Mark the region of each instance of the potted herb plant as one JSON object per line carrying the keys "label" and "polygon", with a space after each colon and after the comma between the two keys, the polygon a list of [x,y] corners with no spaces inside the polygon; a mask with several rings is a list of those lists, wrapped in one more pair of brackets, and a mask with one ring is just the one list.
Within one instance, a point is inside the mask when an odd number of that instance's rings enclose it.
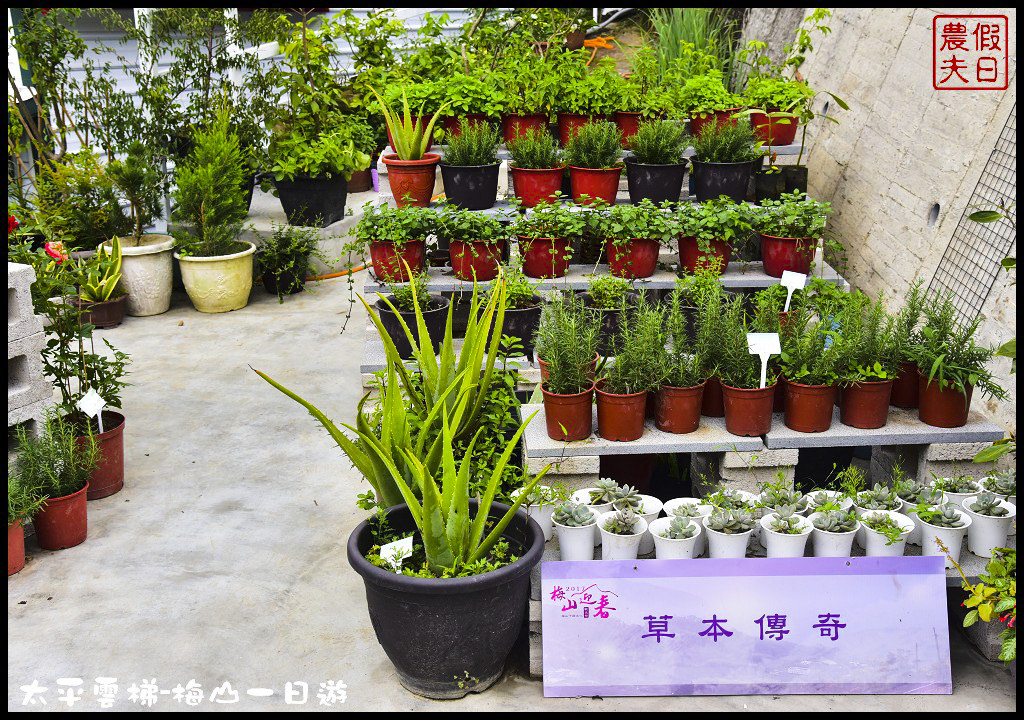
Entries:
{"label": "potted herb plant", "polygon": [[922,556],[944,556],[946,568],[952,568],[955,561],[959,560],[963,541],[969,527],[972,523],[972,518],[958,505],[950,503],[944,505],[929,507],[918,505],[916,512],[922,523]]}
{"label": "potted herb plant", "polygon": [[510,232],[518,238],[524,273],[530,278],[549,278],[562,277],[567,273],[575,239],[581,235],[587,222],[584,216],[557,202],[541,201],[528,212],[517,217]]}
{"label": "potted herb plant", "polygon": [[[429,205],[433,190],[437,166],[440,161],[440,155],[426,152],[431,143],[431,134],[438,115],[434,114],[429,119],[423,118],[423,108],[421,104],[418,119],[414,119],[410,111],[407,97],[403,93],[402,104],[402,116],[397,113],[375,93],[385,118],[395,153],[384,155],[382,159],[388,169],[388,179],[395,202],[400,207],[409,204],[421,206]],[[443,112],[446,106],[439,108],[438,113]]]}
{"label": "potted herb plant", "polygon": [[82,322],[91,324],[97,328],[115,328],[123,321],[127,296],[124,292],[117,289],[121,278],[122,257],[120,239],[116,236],[110,240],[109,251],[107,245],[101,245],[94,255],[81,261],[79,293],[74,302],[82,312]]}
{"label": "potted herb plant", "polygon": [[848,510],[834,509],[836,510],[819,510],[809,515],[808,520],[812,523],[813,551],[815,557],[849,557],[852,550],[852,545],[859,526],[859,522],[855,514]]}
{"label": "potted herb plant", "polygon": [[558,91],[558,76],[551,71],[551,64],[546,56],[531,52],[517,36],[509,38],[510,45],[504,57],[509,60],[500,68],[498,79],[505,96],[504,114],[502,123],[504,139],[510,150],[515,140],[534,133],[550,136],[547,127],[549,112],[554,98]]}
{"label": "potted herb plant", "polygon": [[748,80],[744,96],[747,105],[751,108],[749,112],[750,122],[758,138],[768,146],[781,146],[793,144],[799,124],[801,108],[814,96],[814,92],[803,82],[769,75],[753,75]]}
{"label": "potted herb plant", "polygon": [[696,552],[697,542],[701,535],[700,517],[694,518],[678,515],[672,515],[657,519],[649,523],[649,531],[653,538],[657,559],[689,559],[699,556]]}
{"label": "potted herb plant", "polygon": [[508,141],[508,149],[510,156],[509,172],[512,182],[514,194],[525,208],[532,208],[543,202],[557,201],[557,195],[561,190],[564,172],[566,167],[562,157],[562,152],[554,138],[547,132],[546,128],[523,131],[516,137]]}
{"label": "potted herb plant", "polygon": [[186,291],[195,308],[201,312],[216,313],[240,309],[247,304],[252,285],[253,257],[256,248],[252,243],[238,240],[248,213],[241,188],[242,164],[243,160],[237,139],[228,131],[228,118],[223,113],[209,130],[196,132],[195,152],[176,175],[176,189],[173,195],[176,206],[176,219],[181,223],[172,233],[175,238],[177,251],[174,256],[179,262]]}
{"label": "potted herb plant", "polygon": [[697,204],[681,203],[676,210],[680,267],[683,272],[692,274],[702,267],[708,267],[713,263],[720,273],[724,273],[728,267],[733,248],[745,243],[752,233],[751,212],[746,204],[735,202],[725,196]]}
{"label": "potted herb plant", "polygon": [[[560,505],[558,494],[554,488],[546,485],[537,485],[523,500],[523,506],[526,510],[528,516],[535,520],[541,528],[546,543],[551,539],[553,532],[553,514]],[[517,499],[522,495],[523,487],[513,492],[512,499]],[[564,498],[560,499],[564,502]]]}
{"label": "potted herb plant", "polygon": [[716,508],[711,514],[703,519],[704,527],[707,531],[707,540],[710,558],[745,558],[748,544],[755,525],[755,520],[749,511],[742,509]]}
{"label": "potted herb plant", "polygon": [[411,359],[419,352],[422,345],[420,319],[424,324],[429,346],[435,350],[441,345],[445,333],[446,321],[452,310],[450,301],[440,295],[431,295],[426,285],[426,276],[413,274],[407,284],[389,284],[390,295],[380,297],[372,306],[375,314],[402,359]]}
{"label": "potted herb plant", "polygon": [[877,510],[869,510],[859,517],[861,525],[858,534],[863,531],[864,538],[860,541],[867,557],[900,557],[904,555],[906,540],[913,528],[913,520],[895,511]]}
{"label": "potted herb plant", "polygon": [[896,319],[888,314],[881,298],[873,303],[857,292],[851,299],[851,308],[846,312],[841,330],[846,351],[840,378],[842,389],[840,400],[840,420],[844,425],[867,429],[881,428],[886,425],[893,382],[899,365],[899,345],[895,338]]}
{"label": "potted herb plant", "polygon": [[627,307],[633,307],[639,299],[639,293],[633,289],[628,280],[610,275],[593,275],[590,279],[588,292],[579,294],[584,304],[595,316],[600,328],[597,349],[602,356],[606,356],[613,352],[613,339],[618,335],[621,318]]}
{"label": "potted herb plant", "polygon": [[428,235],[434,234],[435,214],[424,208],[416,206],[405,206],[393,208],[388,205],[371,201],[363,205],[363,214],[353,231],[356,240],[345,249],[365,254],[368,249],[372,261],[373,273],[379,282],[409,282],[406,266],[416,273],[423,271],[426,257],[426,242]]}
{"label": "potted herb plant", "polygon": [[317,258],[324,262],[325,257],[319,246],[319,235],[314,228],[304,227],[275,226],[272,235],[263,242],[256,251],[256,258],[260,264],[264,288],[269,293],[277,295],[281,304],[285,295],[295,294],[302,291],[307,278],[311,273],[312,259]]}
{"label": "potted herb plant", "polygon": [[629,139],[629,146],[632,154],[624,159],[630,201],[635,204],[646,198],[656,204],[668,201],[679,202],[687,161],[682,154],[690,142],[682,125],[677,122],[666,120],[653,120],[641,123]]}
{"label": "potted herb plant", "polygon": [[737,124],[735,114],[742,110],[740,98],[726,89],[721,71],[711,67],[706,73],[692,75],[679,91],[677,103],[681,110],[689,114],[691,135],[698,137],[707,127],[731,127]]}
{"label": "potted herb plant", "polygon": [[571,501],[567,501],[558,506],[552,516],[552,522],[559,539],[560,560],[567,561],[594,560],[594,531],[597,515],[585,504],[578,504]]}
{"label": "potted herb plant", "polygon": [[784,420],[787,427],[802,432],[824,432],[831,428],[839,373],[844,366],[847,349],[846,341],[832,327],[834,320],[812,321],[805,309],[796,315],[791,312],[787,320],[786,332],[782,334],[782,371],[786,379],[785,413]]}
{"label": "potted herb plant", "polygon": [[[644,123],[650,121],[656,122],[674,109],[674,98],[672,89],[662,82],[659,71],[657,54],[653,47],[646,45],[639,48],[633,56],[630,73],[620,81],[619,96],[614,120],[620,129],[624,147],[631,147],[637,134]],[[680,132],[685,128],[679,126]]]}
{"label": "potted herb plant", "polygon": [[500,140],[500,132],[496,127],[484,122],[470,125],[464,119],[457,134],[449,130],[447,137],[447,146],[440,167],[447,200],[457,208],[468,210],[479,210],[491,208],[496,201],[500,163],[497,156],[497,146]]}
{"label": "potted herb plant", "polygon": [[620,137],[618,128],[614,123],[606,121],[586,123],[571,138],[566,149],[566,159],[569,167],[571,194],[574,201],[581,204],[591,204],[599,199],[611,205],[615,203],[622,166],[619,160]]}
{"label": "potted herb plant", "polygon": [[[46,501],[46,497],[41,494],[38,488],[26,485],[24,479],[9,470],[8,487],[8,576],[15,574],[25,566],[25,523],[32,519]],[[17,430],[24,434],[24,427],[18,426]]]}
{"label": "potted herb plant", "polygon": [[562,441],[582,440],[592,435],[592,411],[594,391],[594,371],[596,360],[597,326],[579,299],[570,294],[557,294],[543,309],[537,336],[537,353],[546,371],[542,377],[542,392],[547,432],[550,438]]}
{"label": "potted herb plant", "polygon": [[742,297],[737,297],[725,305],[721,321],[721,338],[718,349],[718,375],[721,383],[726,429],[732,434],[744,436],[759,436],[765,434],[771,430],[776,379],[769,366],[765,387],[760,386],[761,364],[759,357],[749,352],[747,337],[748,328]]}
{"label": "potted herb plant", "polygon": [[745,124],[707,125],[698,133],[694,133],[694,153],[691,163],[694,175],[694,191],[698,201],[703,202],[725,195],[738,203],[745,201],[753,167],[763,155],[749,125]]}
{"label": "potted herb plant", "polygon": [[804,557],[806,545],[813,528],[811,521],[804,517],[796,514],[795,509],[791,506],[783,506],[763,516],[760,520],[760,524],[763,531],[761,535],[769,558],[786,557]]}
{"label": "potted herb plant", "polygon": [[677,288],[669,295],[665,315],[666,342],[659,350],[662,380],[655,399],[655,424],[658,429],[667,432],[681,434],[695,431],[699,426],[704,388],[708,377],[707,359],[709,344],[714,342],[711,324],[698,322],[695,341],[690,343],[687,330],[687,319],[683,309],[683,288]]}
{"label": "potted herb plant", "polygon": [[991,492],[985,491],[977,495],[966,498],[961,501],[961,506],[971,520],[968,530],[968,550],[981,557],[993,557],[995,548],[1005,547],[1011,524],[1015,518],[1015,506]]}
{"label": "potted herb plant", "polygon": [[[456,277],[461,280],[489,281],[497,277],[509,233],[498,219],[470,210],[461,209],[446,202],[435,215],[435,232],[439,241],[447,243],[452,267]],[[467,136],[476,130],[469,130]]]}
{"label": "potted herb plant", "polygon": [[819,242],[822,237],[831,204],[817,201],[798,191],[781,195],[778,201],[764,200],[755,215],[754,225],[760,237],[761,254],[765,273],[773,277],[780,277],[786,271],[808,274]]}
{"label": "potted herb plant", "polygon": [[636,560],[641,540],[648,527],[647,521],[641,516],[634,513],[632,509],[626,508],[603,513],[597,516],[597,525],[602,537],[602,560]]}
{"label": "potted herb plant", "polygon": [[608,440],[626,442],[638,439],[643,435],[648,392],[657,388],[660,382],[657,370],[658,352],[664,345],[662,310],[650,307],[642,297],[638,304],[621,315],[619,332],[614,341],[615,363],[596,384],[598,434]]}
{"label": "potted herb plant", "polygon": [[605,235],[607,239],[607,253],[610,272],[615,276],[629,279],[646,278],[654,274],[657,266],[659,252],[663,243],[667,244],[678,232],[674,214],[666,208],[658,208],[649,200],[644,200],[637,204],[613,205],[609,210],[605,226]]}
{"label": "potted herb plant", "polygon": [[[614,111],[619,97],[620,79],[613,58],[603,58],[588,67],[589,51],[563,52],[553,63],[552,71],[558,78],[559,83],[555,104],[560,142],[563,147],[568,147],[572,137],[588,124],[604,122],[608,114]],[[615,140],[618,149],[619,135],[616,127]]]}
{"label": "potted herb plant", "polygon": [[464,72],[454,72],[442,79],[438,78],[449,106],[448,111],[442,122],[450,143],[451,139],[457,137],[467,130],[479,125],[487,125],[491,118],[497,118],[500,113],[502,92],[496,87],[494,76],[489,74],[485,77]]}

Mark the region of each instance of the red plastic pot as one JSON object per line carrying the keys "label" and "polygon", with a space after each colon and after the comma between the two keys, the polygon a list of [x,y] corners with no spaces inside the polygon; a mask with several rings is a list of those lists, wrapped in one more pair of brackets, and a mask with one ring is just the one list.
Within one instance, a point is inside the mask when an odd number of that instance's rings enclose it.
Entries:
{"label": "red plastic pot", "polygon": [[655,424],[658,429],[666,432],[680,434],[689,433],[695,431],[699,425],[705,382],[696,386],[681,388],[669,386],[662,386],[655,395]]}
{"label": "red plastic pot", "polygon": [[893,383],[890,404],[896,407],[913,409],[919,406],[919,386],[918,369],[914,361],[906,361],[900,364],[900,371]]}
{"label": "red plastic pot", "polygon": [[470,128],[488,121],[488,117],[482,113],[468,113],[461,116],[446,116],[441,120],[441,124],[444,130],[452,136],[457,137],[461,133],[460,126],[461,122],[464,118]]}
{"label": "red plastic pot", "polygon": [[414,206],[425,207],[429,205],[433,192],[437,167],[441,157],[437,154],[427,153],[421,160],[407,161],[399,159],[397,154],[384,155],[383,160],[388,169],[388,179],[397,207]]}
{"label": "red plastic pot", "polygon": [[835,400],[836,389],[834,385],[806,385],[787,380],[784,421],[786,426],[799,432],[814,433],[827,431],[831,425]]}
{"label": "red plastic pot", "polygon": [[643,119],[641,112],[621,111],[614,112],[614,120],[621,134],[623,147],[628,147],[632,136],[636,134]]}
{"label": "red plastic pot", "polygon": [[578,441],[590,437],[593,431],[593,417],[592,412],[594,387],[592,386],[582,393],[561,395],[549,392],[542,387],[543,400],[546,428],[549,438],[559,441]]}
{"label": "red plastic pot", "polygon": [[645,239],[632,239],[625,245],[617,245],[609,239],[606,247],[610,271],[613,276],[629,279],[646,278],[653,275],[657,267],[660,244],[657,240]]}
{"label": "red plastic pot", "polygon": [[691,116],[690,121],[690,134],[695,137],[698,136],[705,126],[715,121],[720,128],[728,123],[735,125],[738,121],[732,114],[743,109],[740,106],[723,111],[717,111],[713,114],[707,114],[703,116]]}
{"label": "red plastic pot", "polygon": [[618,394],[606,392],[601,389],[603,382],[599,381],[596,387],[598,436],[611,441],[627,442],[636,440],[643,436],[647,395],[646,391],[628,394]]}
{"label": "red plastic pot", "polygon": [[765,388],[751,389],[734,388],[722,383],[722,391],[726,429],[730,433],[741,436],[762,436],[771,430],[773,417],[772,411],[776,387],[775,383]]}
{"label": "red plastic pot", "polygon": [[565,167],[546,169],[531,169],[511,167],[509,169],[512,179],[514,195],[521,200],[524,207],[531,208],[543,201],[551,202],[555,193],[561,191]]}
{"label": "red plastic pot", "polygon": [[384,241],[372,241],[370,245],[370,253],[374,274],[379,281],[388,282],[408,282],[409,278],[402,261],[404,261],[414,273],[423,268],[425,260],[425,240],[409,240],[400,246]]}
{"label": "red plastic pot", "polygon": [[768,146],[781,146],[790,145],[794,143],[799,123],[799,119],[795,117],[779,117],[771,116],[763,112],[754,110],[750,115],[750,122],[756,137]]}
{"label": "red plastic pot", "polygon": [[20,571],[24,567],[25,563],[24,528],[22,522],[23,521],[19,520],[9,524],[8,529],[8,577]]}
{"label": "red plastic pot", "polygon": [[602,120],[604,116],[586,114],[568,113],[560,113],[557,113],[557,120],[560,143],[563,147],[567,146],[570,139],[582,126],[588,123]]}
{"label": "red plastic pot", "polygon": [[[411,115],[412,121],[419,124],[422,123],[429,122],[429,117],[424,117],[416,115]],[[390,130],[390,128],[385,125],[387,131],[387,135],[390,147],[393,152],[398,153],[394,146],[394,142]],[[433,147],[432,142],[427,146],[427,152]],[[435,128],[438,123],[435,122]]]}
{"label": "red plastic pot", "polygon": [[714,239],[710,241],[710,251],[706,253],[700,250],[697,238],[680,235],[678,243],[681,268],[687,273],[692,274],[706,262],[705,258],[717,258],[720,263],[720,272],[724,273],[728,266],[732,247],[725,241]]}
{"label": "red plastic pot", "polygon": [[[99,499],[114,494],[123,488],[124,480],[124,461],[123,438],[125,419],[121,413],[105,410],[103,412],[104,431],[95,435],[99,451],[98,465],[89,478],[87,500]],[[87,436],[75,437],[80,446],[87,442]]]}
{"label": "red plastic pot", "polygon": [[930,384],[927,377],[918,370],[919,386],[919,419],[926,424],[937,427],[951,428],[960,427],[966,424],[973,392],[973,385],[966,386],[966,395],[960,393],[959,389],[951,387],[941,388],[938,378],[933,378]]}
{"label": "red plastic pot", "polygon": [[571,254],[569,241],[561,238],[527,238],[519,235],[520,248],[523,259],[523,271],[526,276],[541,279],[562,277],[567,273]]}
{"label": "red plastic pot", "polygon": [[461,280],[474,281],[489,281],[498,276],[505,241],[501,240],[495,243],[488,243],[473,241],[451,240],[449,246],[451,265],[457,278]]}
{"label": "red plastic pot", "polygon": [[723,397],[722,386],[718,378],[709,378],[705,383],[701,407],[701,415],[708,417],[724,417],[724,401]]}
{"label": "red plastic pot", "polygon": [[78,545],[85,541],[87,534],[87,485],[71,495],[47,499],[33,520],[39,547],[48,550],[59,550]]}
{"label": "red plastic pot", "polygon": [[809,238],[782,238],[761,234],[761,249],[764,272],[769,276],[781,278],[784,271],[789,271],[805,274],[809,273],[816,245],[816,240]]}
{"label": "red plastic pot", "polygon": [[502,124],[504,140],[506,143],[528,134],[535,130],[547,132],[548,115],[545,113],[539,113],[535,114],[516,114],[506,115],[503,119]]}
{"label": "red plastic pot", "polygon": [[[581,168],[569,166],[571,195],[572,199],[579,204],[592,204],[594,200],[599,199],[611,204],[615,203],[622,167],[601,169]],[[581,199],[585,194],[588,199]]]}
{"label": "red plastic pot", "polygon": [[893,385],[893,380],[872,382],[863,382],[844,387],[841,394],[840,403],[840,420],[843,424],[853,427],[865,429],[873,429],[880,428],[886,425],[888,417],[890,398]]}
{"label": "red plastic pot", "polygon": [[[548,366],[546,362],[538,356],[538,363],[540,370],[542,384],[547,381],[548,375]],[[596,351],[594,357],[590,364],[589,377],[592,381],[596,371],[596,367],[600,357]]]}

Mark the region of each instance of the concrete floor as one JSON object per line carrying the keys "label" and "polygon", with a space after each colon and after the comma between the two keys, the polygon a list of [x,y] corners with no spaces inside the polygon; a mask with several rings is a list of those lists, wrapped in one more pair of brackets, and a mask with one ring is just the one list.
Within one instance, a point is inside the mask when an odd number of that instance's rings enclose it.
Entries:
{"label": "concrete floor", "polygon": [[[171,312],[156,317],[127,319],[121,327],[101,333],[133,357],[129,388],[124,392],[126,486],[121,493],[89,504],[89,538],[82,546],[54,553],[41,551],[30,537],[26,569],[9,579],[9,710],[23,707],[21,687],[35,680],[48,689],[48,708],[66,708],[57,701],[56,678],[84,678],[84,698],[74,709],[98,709],[92,683],[97,676],[117,677],[120,691],[114,709],[132,709],[126,687],[153,678],[162,690],[196,679],[208,693],[226,680],[242,695],[238,705],[201,705],[209,709],[317,709],[317,685],[330,679],[347,684],[345,709],[378,710],[889,710],[1015,710],[1015,687],[1007,670],[986,661],[954,633],[953,696],[785,696],[676,698],[543,699],[541,683],[527,678],[517,659],[503,680],[487,692],[444,705],[414,696],[402,689],[369,624],[361,579],[347,566],[344,542],[363,515],[354,499],[368,488],[327,435],[301,408],[264,383],[247,366],[257,367],[318,405],[335,420],[351,422],[360,391],[359,361],[366,319],[360,306],[343,336],[338,334],[348,304],[345,278],[322,282],[281,305],[257,286],[247,309],[218,316],[194,312],[185,294],[176,294]],[[287,681],[309,683],[312,692],[306,705],[286,705],[281,694]],[[246,688],[273,688],[272,698],[246,697]],[[170,695],[161,695],[154,709],[179,708]]]}

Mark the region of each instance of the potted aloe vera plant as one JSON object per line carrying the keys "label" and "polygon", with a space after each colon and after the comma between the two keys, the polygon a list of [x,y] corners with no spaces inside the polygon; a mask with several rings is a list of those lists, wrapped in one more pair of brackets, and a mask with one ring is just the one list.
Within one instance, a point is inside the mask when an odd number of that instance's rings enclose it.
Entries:
{"label": "potted aloe vera plant", "polygon": [[981,557],[992,557],[996,548],[1005,547],[1011,524],[1015,518],[1015,505],[991,492],[985,491],[961,500],[961,506],[971,520],[968,530],[968,550]]}
{"label": "potted aloe vera plant", "polygon": [[833,510],[819,510],[809,514],[808,519],[812,525],[812,544],[815,557],[847,557],[851,555],[852,546],[859,524],[856,515],[850,511],[844,511],[838,508]]}
{"label": "potted aloe vera plant", "polygon": [[641,541],[648,528],[647,522],[642,516],[638,515],[629,507],[618,510],[614,510],[600,514],[597,518],[597,526],[601,534],[602,544],[602,560],[627,560],[636,559]]}
{"label": "potted aloe vera plant", "polygon": [[745,558],[748,543],[756,522],[749,510],[718,508],[703,520],[704,527],[707,531],[707,540],[710,558]]}
{"label": "potted aloe vera plant", "polygon": [[127,294],[118,289],[121,276],[122,256],[120,239],[116,236],[110,240],[109,251],[107,245],[101,245],[95,254],[82,262],[78,297],[73,302],[81,311],[81,322],[91,324],[97,328],[112,328],[118,326],[124,319]]}
{"label": "potted aloe vera plant", "polygon": [[596,383],[598,434],[608,440],[626,442],[639,439],[643,435],[648,392],[657,389],[661,379],[658,372],[658,352],[664,345],[662,310],[650,307],[642,297],[635,307],[627,310],[621,318],[619,331],[614,343],[615,361],[600,380]]}
{"label": "potted aloe vera plant", "polygon": [[622,166],[619,159],[621,135],[615,123],[607,121],[587,123],[573,135],[566,149],[566,159],[569,169],[572,200],[582,204],[591,204],[599,200],[611,205],[615,203]]}
{"label": "potted aloe vera plant", "polygon": [[500,164],[497,154],[497,147],[501,137],[498,128],[485,122],[470,124],[463,118],[457,132],[449,131],[447,135],[447,148],[440,164],[446,199],[456,207],[465,210],[481,210],[493,207],[497,197]]}
{"label": "potted aloe vera plant", "polygon": [[544,129],[530,129],[507,143],[510,157],[509,171],[515,196],[519,199],[523,207],[532,208],[542,202],[557,201],[557,196],[561,190],[566,166],[563,160],[562,152],[553,136]]}
{"label": "potted aloe vera plant", "polygon": [[511,234],[517,237],[523,261],[523,271],[529,277],[538,279],[561,277],[567,274],[575,240],[582,234],[586,221],[582,215],[557,202],[553,203],[541,200],[525,214],[518,217],[511,228]]}
{"label": "potted aloe vera plant", "polygon": [[679,202],[687,161],[682,155],[689,141],[682,124],[667,120],[653,120],[640,124],[636,132],[629,139],[629,147],[633,154],[624,159],[630,201],[635,204],[645,199],[657,204],[664,202]]}
{"label": "potted aloe vera plant", "polygon": [[701,535],[700,517],[694,518],[679,515],[671,515],[667,517],[659,518],[649,523],[649,531],[653,537],[657,559],[689,559],[698,556],[696,552],[697,542]]}
{"label": "potted aloe vera plant", "polygon": [[552,522],[559,539],[560,560],[567,561],[593,560],[595,544],[594,539],[594,531],[597,515],[585,504],[566,501],[557,507],[552,516]]}
{"label": "potted aloe vera plant", "polygon": [[428,206],[433,192],[437,166],[440,161],[440,155],[427,152],[431,142],[431,135],[436,119],[447,107],[447,103],[428,119],[423,116],[423,105],[421,105],[416,120],[411,114],[407,97],[403,91],[402,100],[402,115],[398,114],[378,95],[374,92],[385,118],[395,153],[383,155],[382,159],[388,169],[388,180],[397,206],[411,205]]}
{"label": "potted aloe vera plant", "polygon": [[547,433],[550,438],[562,441],[583,440],[591,435],[593,427],[592,411],[594,388],[594,374],[597,357],[597,326],[579,299],[572,295],[558,294],[543,309],[537,335],[537,354],[542,363],[542,392]]}

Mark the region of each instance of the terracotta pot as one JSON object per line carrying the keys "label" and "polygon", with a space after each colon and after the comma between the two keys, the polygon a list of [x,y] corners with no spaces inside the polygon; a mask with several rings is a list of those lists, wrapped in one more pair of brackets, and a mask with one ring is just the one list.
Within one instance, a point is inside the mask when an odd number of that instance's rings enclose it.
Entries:
{"label": "terracotta pot", "polygon": [[501,240],[493,244],[473,241],[450,240],[449,249],[451,263],[455,276],[461,280],[474,281],[489,281],[498,276],[502,253],[505,242]]}
{"label": "terracotta pot", "polygon": [[697,238],[689,237],[680,235],[678,243],[681,268],[687,273],[692,274],[706,262],[705,258],[717,258],[721,264],[721,273],[725,272],[729,263],[731,252],[731,247],[727,242],[716,239],[710,241],[710,251],[706,253],[700,250]]}
{"label": "terracotta pot", "polygon": [[905,408],[917,408],[919,403],[919,382],[917,365],[912,361],[904,361],[900,366],[900,371],[893,383],[890,404],[896,407]]}
{"label": "terracotta pot", "polygon": [[[102,414],[104,423],[104,431],[95,435],[99,450],[98,466],[89,478],[87,500],[94,500],[114,494],[123,489],[124,479],[124,453],[123,436],[125,425],[125,418],[121,413],[105,409]],[[75,439],[81,445],[87,444],[87,436],[80,436]]]}
{"label": "terracotta pot", "polygon": [[454,137],[458,137],[461,132],[460,125],[464,118],[469,127],[473,127],[488,122],[488,116],[482,113],[468,113],[460,116],[447,116],[441,119],[441,125],[445,132]]}
{"label": "terracotta pot", "polygon": [[685,388],[662,386],[655,395],[655,423],[657,428],[665,432],[680,434],[693,432],[698,429],[705,383],[699,385]]}
{"label": "terracotta pot", "polygon": [[716,111],[715,113],[702,116],[690,116],[690,134],[695,137],[698,136],[705,126],[715,122],[721,127],[728,123],[735,125],[737,122],[737,118],[733,117],[733,113],[740,111],[742,107],[738,107],[723,111]]}
{"label": "terracotta pot", "polygon": [[783,375],[780,372],[777,377],[777,386],[773,406],[773,413],[785,412],[786,389],[787,383]]}
{"label": "terracotta pot", "polygon": [[643,119],[642,113],[629,111],[616,111],[614,114],[614,120],[620,132],[623,147],[629,147],[630,138],[637,133],[639,126]]}
{"label": "terracotta pot", "polygon": [[758,139],[768,146],[781,146],[790,145],[794,143],[799,124],[799,119],[794,117],[774,117],[760,111],[753,111],[750,115],[750,123]]}
{"label": "terracotta pot", "polygon": [[[611,204],[615,203],[622,167],[607,168],[601,169],[581,168],[569,166],[571,194],[573,200],[579,204],[592,204],[594,200],[599,199]],[[585,194],[587,198],[583,198]]]}
{"label": "terracotta pot", "polygon": [[586,114],[568,113],[559,112],[557,115],[558,130],[560,142],[563,147],[567,146],[569,141],[574,134],[584,125],[591,122],[602,120],[604,116]]}
{"label": "terracotta pot", "polygon": [[397,154],[384,155],[383,160],[388,169],[388,180],[397,208],[411,205],[425,207],[429,205],[433,192],[437,167],[441,157],[437,154],[427,153],[421,160],[405,161],[398,158]]}
{"label": "terracotta pot", "polygon": [[718,378],[709,378],[705,383],[704,391],[702,396],[701,415],[708,417],[724,417],[724,401],[721,382]]}
{"label": "terracotta pot", "polygon": [[127,293],[120,296],[103,302],[88,302],[75,297],[72,301],[77,308],[81,310],[81,320],[83,324],[88,323],[100,329],[117,327],[124,319],[126,307]]}
{"label": "terracotta pot", "polygon": [[570,51],[579,50],[584,46],[584,42],[586,38],[586,30],[576,30],[565,33],[565,48]]}
{"label": "terracotta pot", "polygon": [[583,392],[575,394],[552,394],[542,387],[543,401],[546,427],[549,438],[559,441],[578,441],[590,437],[593,431],[593,418],[592,411],[594,387],[592,386]]}
{"label": "terracotta pot", "polygon": [[646,391],[628,394],[618,394],[606,392],[601,389],[603,382],[599,381],[595,387],[597,396],[597,413],[598,433],[602,438],[613,441],[626,442],[637,440],[643,435],[647,394]]}
{"label": "terracotta pot", "polygon": [[951,428],[960,427],[966,424],[973,392],[973,385],[966,386],[966,396],[962,394],[955,388],[941,388],[938,379],[934,378],[930,384],[918,368],[919,388],[919,419],[926,424],[937,427]]}
{"label": "terracotta pot", "polygon": [[370,254],[372,262],[374,275],[378,281],[387,282],[408,282],[409,278],[402,261],[404,261],[414,273],[422,269],[425,261],[425,240],[409,240],[400,246],[384,241],[372,241],[370,245]]}
{"label": "terracotta pot", "polygon": [[826,431],[831,427],[836,389],[834,385],[807,385],[787,380],[784,421],[786,426],[799,432],[813,433]]}
{"label": "terracotta pot", "polygon": [[610,240],[606,244],[610,272],[613,276],[629,279],[646,278],[653,275],[657,267],[660,244],[657,240],[645,239],[633,239],[625,245],[617,245]]}
{"label": "terracotta pot", "polygon": [[514,195],[521,200],[524,207],[531,208],[543,201],[552,202],[554,194],[561,191],[565,167],[546,169],[531,169],[510,167],[509,171],[511,175]]}
{"label": "terracotta pot", "polygon": [[[429,122],[429,117],[424,117],[416,115],[411,115],[412,121],[418,124]],[[394,146],[394,142],[389,127],[385,126],[387,131],[387,135],[390,147],[393,152],[398,153]],[[428,151],[433,147],[432,141],[425,150]],[[440,122],[440,118],[439,121],[435,123],[435,129]]]}
{"label": "terracotta pot", "polygon": [[764,272],[769,276],[781,278],[784,271],[789,271],[805,274],[809,273],[817,242],[811,238],[783,238],[760,234],[761,250]]}
{"label": "terracotta pot", "polygon": [[569,241],[561,238],[527,238],[519,236],[520,249],[523,259],[523,271],[526,276],[541,279],[562,277],[567,273],[571,254]]}
{"label": "terracotta pot", "polygon": [[87,497],[88,484],[71,495],[47,499],[33,520],[39,547],[48,550],[58,550],[78,545],[85,541],[87,534]]}
{"label": "terracotta pot", "polygon": [[863,382],[842,388],[840,404],[840,420],[843,424],[853,427],[865,429],[874,429],[882,427],[887,423],[890,399],[893,383],[893,379],[875,382]]}
{"label": "terracotta pot", "polygon": [[362,170],[354,171],[348,182],[348,193],[356,193],[369,191],[373,187],[372,182],[371,169],[375,167],[376,163],[373,163],[370,168]]}
{"label": "terracotta pot", "polygon": [[538,113],[534,114],[515,114],[507,115],[503,118],[502,125],[504,140],[506,143],[528,134],[535,130],[547,132],[548,115],[545,113]]}
{"label": "terracotta pot", "polygon": [[765,388],[751,389],[734,388],[722,383],[722,387],[725,421],[727,431],[735,435],[746,436],[761,436],[770,431],[772,426],[772,409],[776,387],[775,383]]}
{"label": "terracotta pot", "polygon": [[24,529],[22,521],[20,520],[8,524],[8,575],[9,577],[23,569],[25,562]]}
{"label": "terracotta pot", "polygon": [[[538,357],[538,364],[540,369],[541,379],[542,383],[547,381],[548,375],[548,365],[544,360]],[[593,359],[590,363],[590,368],[589,377],[592,381],[596,371],[596,367],[600,357],[596,352]]]}

